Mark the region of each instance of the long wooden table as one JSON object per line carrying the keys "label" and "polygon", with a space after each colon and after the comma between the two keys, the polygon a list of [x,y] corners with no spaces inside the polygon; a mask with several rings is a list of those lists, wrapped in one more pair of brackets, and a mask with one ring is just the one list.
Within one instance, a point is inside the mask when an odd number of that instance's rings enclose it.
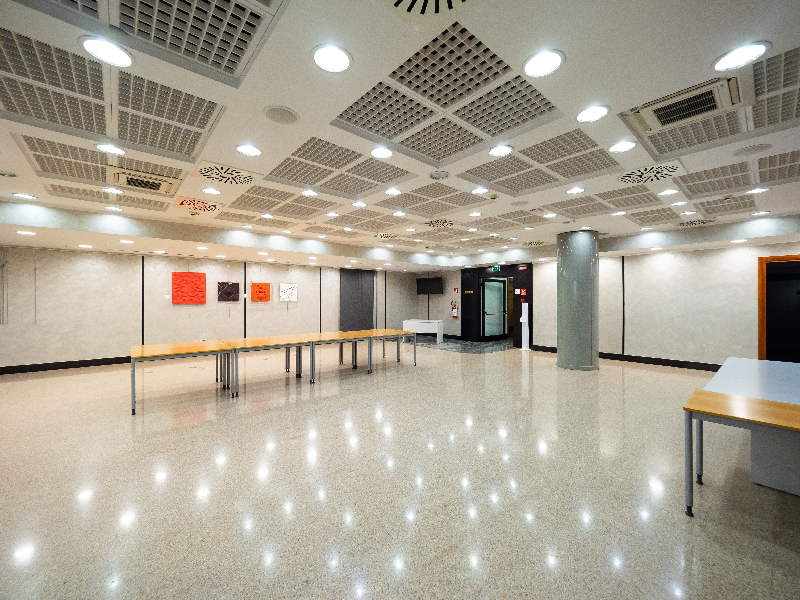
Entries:
{"label": "long wooden table", "polygon": [[[800,405],[705,390],[696,390],[684,407],[685,443],[685,493],[686,515],[693,518],[693,441],[692,420],[696,420],[696,484],[703,485],[703,422],[707,421],[750,430],[753,434],[770,435],[770,439],[787,440],[794,444],[800,444]],[[751,470],[756,466],[751,462]]]}
{"label": "long wooden table", "polygon": [[367,341],[368,349],[368,374],[372,373],[373,339],[397,339],[397,361],[400,362],[400,344],[403,338],[413,335],[414,345],[414,363],[416,367],[416,332],[390,329],[372,329],[368,330],[341,332],[332,332],[233,339],[188,343],[135,346],[131,347],[131,415],[135,415],[136,396],[135,391],[135,366],[137,362],[213,355],[217,356],[217,381],[222,381],[223,389],[231,389],[231,397],[238,396],[239,388],[238,356],[240,352],[286,349],[286,372],[290,372],[290,350],[295,347],[296,355],[296,378],[302,378],[302,346],[310,346],[310,383],[315,384],[315,350],[317,345],[339,343],[339,363],[343,365],[343,347],[346,342],[352,342],[352,352],[353,368],[357,369],[357,341]]}

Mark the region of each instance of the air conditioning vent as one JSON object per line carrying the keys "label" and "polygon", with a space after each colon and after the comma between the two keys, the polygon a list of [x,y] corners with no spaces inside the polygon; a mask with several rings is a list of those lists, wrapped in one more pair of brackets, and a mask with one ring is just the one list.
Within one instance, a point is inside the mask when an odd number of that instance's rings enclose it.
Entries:
{"label": "air conditioning vent", "polygon": [[696,95],[656,108],[652,112],[662,126],[680,121],[708,112],[715,111],[718,107],[714,94],[712,90],[707,90]]}
{"label": "air conditioning vent", "polygon": [[394,239],[397,237],[395,233],[380,232],[375,235],[376,238],[381,239]]}
{"label": "air conditioning vent", "polygon": [[694,220],[682,222],[675,224],[679,227],[684,227],[684,228],[701,226],[710,224],[716,221],[714,219],[698,219]]}
{"label": "air conditioning vent", "polygon": [[181,180],[134,171],[132,171],[116,168],[109,165],[106,169],[107,182],[113,185],[118,186],[134,188],[141,190],[146,190],[155,193],[167,195],[174,195],[178,188]]}

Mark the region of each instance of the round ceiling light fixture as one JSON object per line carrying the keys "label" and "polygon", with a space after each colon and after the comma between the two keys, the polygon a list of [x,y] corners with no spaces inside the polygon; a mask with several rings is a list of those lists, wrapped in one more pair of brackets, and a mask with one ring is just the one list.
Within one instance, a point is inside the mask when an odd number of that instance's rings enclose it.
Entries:
{"label": "round ceiling light fixture", "polygon": [[531,77],[544,77],[556,71],[562,64],[565,59],[565,55],[561,52],[557,50],[546,50],[538,53],[526,61],[524,68],[525,74]]}
{"label": "round ceiling light fixture", "polygon": [[107,188],[102,188],[102,191],[106,193],[116,195],[120,195],[124,194],[124,192],[116,188],[112,187],[105,187]]}
{"label": "round ceiling light fixture", "polygon": [[385,194],[392,196],[396,196],[401,194],[402,192],[396,188],[390,188],[385,191]]}
{"label": "round ceiling light fixture", "polygon": [[242,154],[248,156],[255,157],[261,155],[261,150],[252,145],[248,144],[244,144],[237,147],[237,151]]}
{"label": "round ceiling light fixture", "polygon": [[753,62],[763,55],[769,48],[771,44],[765,41],[760,41],[741,46],[725,54],[716,60],[714,65],[714,69],[721,72],[733,70],[737,69]]}
{"label": "round ceiling light fixture", "polygon": [[93,37],[81,37],[83,48],[90,54],[99,60],[110,65],[123,68],[128,67],[132,64],[132,59],[131,55],[119,46],[105,39]]}
{"label": "round ceiling light fixture", "polygon": [[506,145],[499,145],[494,147],[489,150],[489,155],[495,157],[503,157],[509,155],[513,150],[512,146]]}
{"label": "round ceiling light fixture", "polygon": [[429,174],[429,178],[436,180],[441,180],[446,179],[449,175],[449,173],[445,171],[434,171]]}
{"label": "round ceiling light fixture", "polygon": [[309,189],[301,191],[301,194],[306,197],[314,197],[318,195],[319,194],[315,191]]}
{"label": "round ceiling light fixture", "polygon": [[374,158],[381,159],[386,159],[390,158],[393,154],[393,152],[387,148],[383,147],[379,147],[372,149],[371,154]]}
{"label": "round ceiling light fixture", "polygon": [[480,186],[473,189],[471,193],[477,195],[486,193],[488,190],[487,188]]}
{"label": "round ceiling light fixture", "polygon": [[635,143],[628,141],[622,141],[614,145],[609,148],[609,152],[614,153],[621,153],[626,152],[634,148],[636,145]]}
{"label": "round ceiling light fixture", "polygon": [[572,194],[579,194],[585,191],[585,189],[579,186],[574,186],[574,187],[570,189],[565,193]]}
{"label": "round ceiling light fixture", "polygon": [[264,114],[269,120],[282,125],[288,125],[296,123],[299,119],[299,114],[287,107],[281,106],[272,106],[264,108]]}
{"label": "round ceiling light fixture", "polygon": [[13,196],[18,198],[31,200],[35,200],[36,198],[35,196],[25,193],[13,193]]}
{"label": "round ceiling light fixture", "polygon": [[366,203],[365,203],[362,201],[355,201],[357,202],[353,202],[352,205],[353,206],[357,208],[361,208],[366,207]]}
{"label": "round ceiling light fixture", "polygon": [[126,151],[112,144],[104,143],[96,145],[97,150],[105,153],[117,155],[124,155]]}
{"label": "round ceiling light fixture", "polygon": [[577,116],[577,120],[582,123],[595,122],[607,115],[608,111],[608,107],[604,106],[592,106],[580,112]]}
{"label": "round ceiling light fixture", "polygon": [[334,45],[328,44],[315,48],[313,57],[316,64],[321,68],[326,71],[334,73],[342,72],[348,68],[350,64],[350,57],[348,53],[342,49]]}

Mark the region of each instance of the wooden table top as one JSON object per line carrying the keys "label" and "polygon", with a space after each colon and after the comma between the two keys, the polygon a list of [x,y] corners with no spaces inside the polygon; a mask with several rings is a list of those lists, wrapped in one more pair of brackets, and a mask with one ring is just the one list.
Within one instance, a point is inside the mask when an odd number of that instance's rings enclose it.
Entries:
{"label": "wooden table top", "polygon": [[684,407],[684,410],[774,427],[800,432],[800,405],[786,403],[702,390],[696,390]]}
{"label": "wooden table top", "polygon": [[131,358],[141,358],[210,352],[232,350],[231,346],[225,342],[220,340],[210,341],[148,345],[131,346]]}
{"label": "wooden table top", "polygon": [[328,342],[349,341],[353,339],[357,339],[404,335],[414,335],[414,332],[391,329],[373,329],[367,330],[340,332],[330,332],[260,337],[223,340],[224,342],[237,349],[243,349],[304,344]]}

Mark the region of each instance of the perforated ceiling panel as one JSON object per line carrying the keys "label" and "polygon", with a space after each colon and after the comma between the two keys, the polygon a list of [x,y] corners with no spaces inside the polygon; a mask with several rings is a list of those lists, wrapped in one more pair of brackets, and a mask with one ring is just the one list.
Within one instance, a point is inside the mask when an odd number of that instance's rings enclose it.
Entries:
{"label": "perforated ceiling panel", "polygon": [[768,183],[800,177],[800,151],[793,151],[786,153],[760,158],[758,162],[759,176],[760,183]]}
{"label": "perforated ceiling panel", "polygon": [[95,18],[98,18],[98,5],[97,0],[56,0],[62,5],[67,6],[78,12],[82,13]]}
{"label": "perforated ceiling panel", "polygon": [[482,138],[445,117],[441,119],[404,139],[399,144],[435,160],[440,161],[461,151],[469,148],[481,142]]}
{"label": "perforated ceiling panel", "polygon": [[270,172],[270,176],[279,179],[309,185],[316,184],[333,172],[331,169],[322,167],[291,158],[287,158],[280,163],[277,167]]}
{"label": "perforated ceiling panel", "polygon": [[680,221],[681,217],[671,209],[666,207],[642,211],[634,213],[628,213],[625,217],[640,226],[653,225],[668,223],[674,223]]}
{"label": "perforated ceiling panel", "polygon": [[557,178],[539,169],[533,169],[522,173],[499,181],[498,184],[515,192],[521,192],[539,187],[557,181]]}
{"label": "perforated ceiling panel", "polygon": [[610,213],[611,209],[606,205],[600,202],[595,198],[591,196],[583,196],[585,197],[576,198],[545,205],[545,207],[552,210],[557,213],[565,215],[574,218],[585,217]]}
{"label": "perforated ceiling panel", "polygon": [[[307,199],[302,196],[293,201],[284,203],[274,208],[271,212],[276,215],[300,219],[305,219],[321,213],[331,207],[335,206],[335,203],[318,199]],[[314,204],[303,202],[306,200],[314,200]]]}
{"label": "perforated ceiling panel", "polygon": [[207,127],[217,108],[217,103],[209,101],[125,72],[120,72],[118,99],[121,107],[152,116],[168,121],[180,123],[201,130]]}
{"label": "perforated ceiling panel", "polygon": [[519,224],[513,221],[494,217],[487,217],[469,222],[472,227],[491,232],[514,228],[515,227],[519,227]]}
{"label": "perforated ceiling panel", "polygon": [[520,172],[531,168],[533,166],[526,162],[512,155],[494,160],[468,170],[461,175],[469,175],[480,180],[491,182]]}
{"label": "perforated ceiling panel", "polygon": [[619,167],[619,164],[609,153],[602,149],[589,152],[562,160],[548,165],[548,168],[566,178],[581,176],[615,167]]}
{"label": "perforated ceiling panel", "polygon": [[659,155],[664,154],[729,137],[742,132],[741,125],[737,109],[696,121],[677,127],[664,129],[647,137]]}
{"label": "perforated ceiling panel", "polygon": [[721,192],[752,184],[752,177],[747,161],[739,163],[692,173],[677,178],[691,195],[717,192]]}
{"label": "perforated ceiling panel", "polygon": [[426,202],[428,198],[421,197],[410,193],[403,193],[402,195],[391,197],[377,203],[375,205],[385,208],[396,209],[394,208],[405,209],[410,208],[416,205]]}
{"label": "perforated ceiling panel", "polygon": [[556,110],[554,105],[529,83],[520,76],[516,76],[512,79],[503,83],[455,112],[455,115],[490,136],[494,136],[530,122],[537,118]]}
{"label": "perforated ceiling panel", "polygon": [[40,154],[100,165],[107,165],[107,155],[96,150],[92,150],[25,135],[21,138],[31,153]]}
{"label": "perforated ceiling panel", "polygon": [[399,91],[384,83],[379,83],[341,113],[337,118],[342,121],[388,139],[396,138],[415,126],[434,115],[434,111]]}
{"label": "perforated ceiling panel", "polygon": [[126,170],[130,170],[162,176],[175,179],[181,179],[185,176],[186,172],[181,169],[157,164],[145,161],[123,157],[116,157],[117,166]]}
{"label": "perforated ceiling panel", "polygon": [[232,203],[230,204],[230,208],[263,213],[269,211],[282,203],[281,200],[255,196],[248,193],[240,196]]}
{"label": "perforated ceiling panel", "polygon": [[455,208],[453,206],[444,202],[437,200],[433,200],[417,205],[413,207],[413,211],[426,216],[437,216],[451,211]]}
{"label": "perforated ceiling panel", "polygon": [[56,184],[48,184],[44,186],[50,194],[54,196],[61,197],[84,200],[108,205],[123,206],[165,212],[171,205],[167,202],[147,198],[132,196],[127,194],[117,195],[111,195],[99,190],[89,190],[72,186]]}
{"label": "perforated ceiling panel", "polygon": [[362,234],[354,231],[345,231],[340,228],[328,227],[315,225],[304,229],[303,231],[308,233],[346,237],[357,237]]}
{"label": "perforated ceiling panel", "polygon": [[396,181],[410,175],[410,172],[406,170],[373,158],[367,158],[367,159],[353,166],[346,172],[379,183],[388,183],[392,181]]}
{"label": "perforated ceiling panel", "polygon": [[695,206],[704,217],[712,217],[724,215],[743,213],[751,213],[757,209],[754,197],[750,195],[744,195],[735,197],[728,197],[695,203]]}
{"label": "perforated ceiling panel", "polygon": [[340,173],[324,181],[322,185],[328,189],[337,191],[350,196],[358,196],[376,187],[374,182],[369,181],[343,173]]}
{"label": "perforated ceiling panel", "polygon": [[119,0],[119,25],[122,30],[138,38],[147,40],[156,45],[226,73],[235,74],[244,66],[246,56],[262,30],[268,26],[272,17],[267,11],[250,9],[244,3],[227,0],[181,0],[177,2],[165,0]]}
{"label": "perforated ceiling panel", "polygon": [[459,207],[465,207],[478,204],[483,204],[492,201],[483,196],[466,192],[459,192],[459,193],[443,198],[446,202]]}
{"label": "perforated ceiling panel", "polygon": [[384,216],[379,212],[362,208],[354,210],[349,213],[339,216],[325,222],[333,226],[353,226],[357,224]]}
{"label": "perforated ceiling panel", "polygon": [[597,197],[616,208],[636,208],[661,204],[660,199],[644,185],[636,185],[628,187],[595,194]]}
{"label": "perforated ceiling panel", "polygon": [[759,99],[753,106],[753,119],[755,128],[759,128],[786,122],[800,118],[800,90],[796,89],[790,90]]}
{"label": "perforated ceiling panel", "polygon": [[357,152],[337,145],[315,137],[307,141],[291,155],[293,156],[335,169],[339,169],[364,156]]}
{"label": "perforated ceiling panel", "polygon": [[800,48],[796,48],[789,51],[753,63],[753,72],[756,96],[761,97],[786,88],[800,84]]}
{"label": "perforated ceiling panel", "polygon": [[511,68],[459,23],[456,22],[398,67],[389,77],[440,106],[446,108],[500,77]]}
{"label": "perforated ceiling panel", "polygon": [[598,145],[593,139],[580,129],[575,129],[520,151],[524,155],[533,160],[541,164],[547,164],[562,158],[583,152],[597,147]]}
{"label": "perforated ceiling panel", "polygon": [[417,188],[411,191],[411,193],[427,197],[428,198],[439,198],[453,194],[458,193],[457,189],[438,182],[435,182],[422,187]]}

